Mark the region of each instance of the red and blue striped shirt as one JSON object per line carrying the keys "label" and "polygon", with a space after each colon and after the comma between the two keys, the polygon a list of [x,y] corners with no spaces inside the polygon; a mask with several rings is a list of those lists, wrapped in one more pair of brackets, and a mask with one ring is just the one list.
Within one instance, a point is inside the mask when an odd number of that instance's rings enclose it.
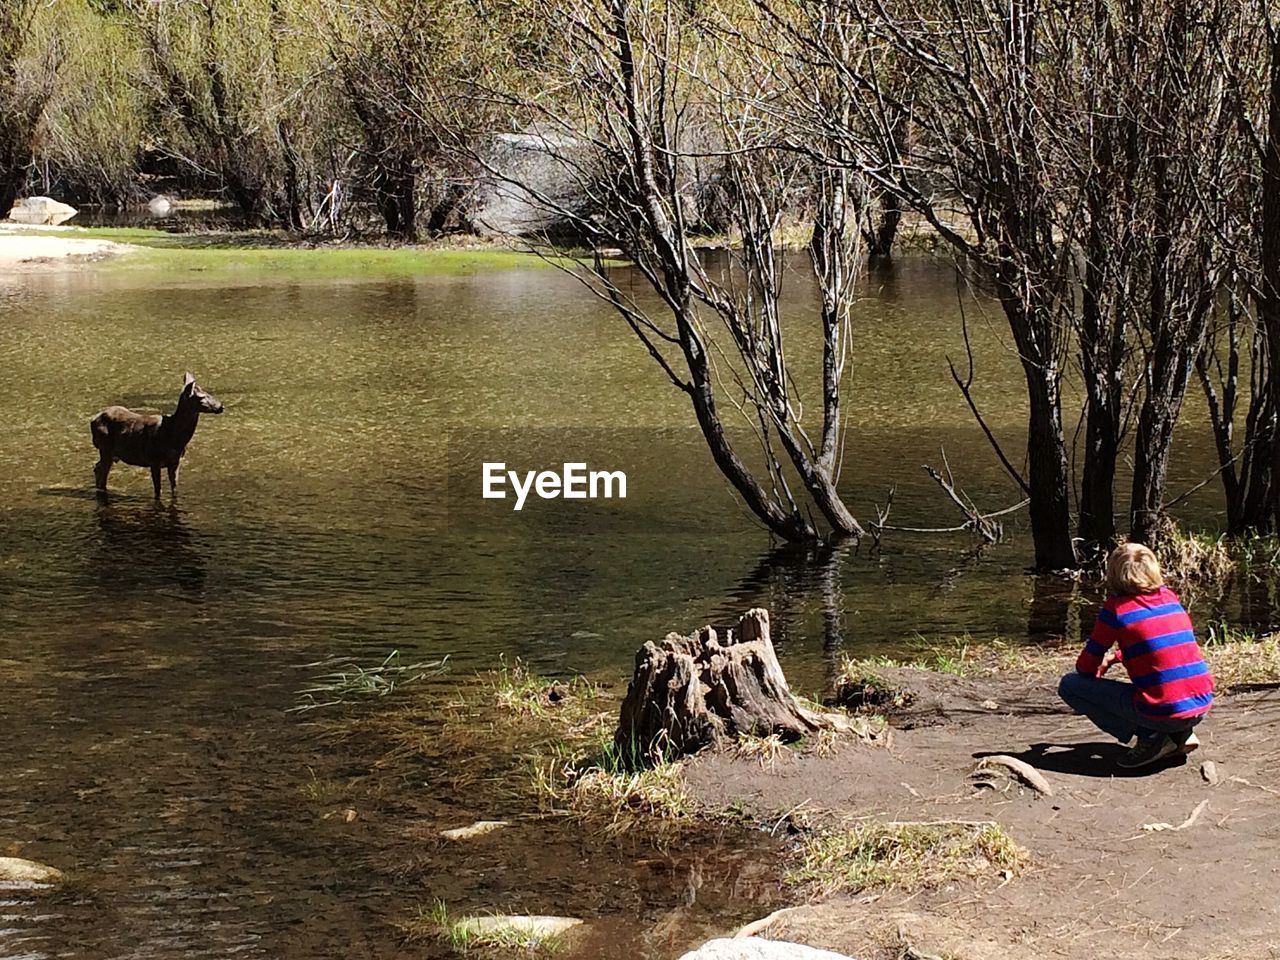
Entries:
{"label": "red and blue striped shirt", "polygon": [[1196,717],[1208,712],[1213,700],[1213,679],[1195,638],[1191,621],[1176,594],[1165,586],[1156,591],[1135,596],[1113,595],[1108,598],[1099,613],[1092,632],[1077,662],[1077,672],[1097,677],[1104,653],[1114,644],[1134,686],[1134,704],[1138,714],[1154,719],[1179,719]]}

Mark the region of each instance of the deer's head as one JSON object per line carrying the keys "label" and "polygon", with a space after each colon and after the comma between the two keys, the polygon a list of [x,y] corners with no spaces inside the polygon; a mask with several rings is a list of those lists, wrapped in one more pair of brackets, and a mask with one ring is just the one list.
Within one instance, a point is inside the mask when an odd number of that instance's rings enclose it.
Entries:
{"label": "deer's head", "polygon": [[198,386],[192,373],[188,370],[185,375],[183,391],[180,397],[179,405],[188,405],[200,413],[221,414],[225,409],[223,404]]}

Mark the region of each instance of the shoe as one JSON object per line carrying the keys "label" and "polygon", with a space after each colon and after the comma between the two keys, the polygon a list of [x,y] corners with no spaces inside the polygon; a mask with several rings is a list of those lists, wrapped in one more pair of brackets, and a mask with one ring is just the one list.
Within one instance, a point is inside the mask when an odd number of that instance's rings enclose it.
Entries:
{"label": "shoe", "polygon": [[1200,741],[1193,730],[1187,730],[1171,736],[1177,748],[1183,755],[1187,755],[1195,751],[1200,745]]}
{"label": "shoe", "polygon": [[1179,751],[1179,746],[1168,734],[1149,739],[1141,739],[1116,762],[1118,766],[1125,769],[1135,769],[1151,764]]}

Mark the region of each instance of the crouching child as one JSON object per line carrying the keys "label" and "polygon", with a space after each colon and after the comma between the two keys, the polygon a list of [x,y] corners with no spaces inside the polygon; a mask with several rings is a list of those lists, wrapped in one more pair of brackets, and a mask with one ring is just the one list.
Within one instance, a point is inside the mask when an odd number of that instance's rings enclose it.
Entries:
{"label": "crouching child", "polygon": [[[1160,564],[1151,550],[1138,544],[1124,544],[1108,556],[1106,579],[1108,596],[1073,672],[1061,678],[1059,696],[1076,712],[1087,717],[1104,732],[1124,743],[1137,739],[1118,763],[1123,768],[1140,768],[1177,752],[1190,753],[1200,744],[1193,730],[1212,706],[1214,681],[1195,638],[1191,621],[1177,595],[1164,584]],[[1124,665],[1131,682],[1104,679],[1105,672],[1118,661]]]}

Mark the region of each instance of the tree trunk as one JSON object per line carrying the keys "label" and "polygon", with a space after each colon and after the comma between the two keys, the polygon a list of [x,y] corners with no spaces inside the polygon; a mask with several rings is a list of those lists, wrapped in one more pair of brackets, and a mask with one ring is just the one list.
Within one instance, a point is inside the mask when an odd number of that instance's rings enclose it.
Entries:
{"label": "tree trunk", "polygon": [[[1269,363],[1269,387],[1272,413],[1280,411],[1280,333],[1280,31],[1273,30],[1270,43],[1268,117],[1262,166],[1262,184],[1261,221],[1258,226],[1261,240],[1261,280],[1258,301],[1258,320],[1264,331],[1268,347]],[[1271,514],[1280,525],[1280,470],[1280,430],[1274,430],[1270,439],[1271,455]]]}
{"label": "tree trunk", "polygon": [[[1134,454],[1134,473],[1131,500],[1131,519],[1130,540],[1151,545],[1159,534],[1163,507],[1165,485],[1174,429],[1183,403],[1191,365],[1189,353],[1200,349],[1199,338],[1189,344],[1185,334],[1169,329],[1164,342],[1158,345],[1150,366],[1150,380],[1137,425]],[[1194,325],[1202,322],[1189,317],[1184,323]]]}
{"label": "tree trunk", "polygon": [[[1120,443],[1123,398],[1122,373],[1124,362],[1125,330],[1122,318],[1116,315],[1117,299],[1104,293],[1108,285],[1108,260],[1117,257],[1127,260],[1127,252],[1112,249],[1107,231],[1108,221],[1117,219],[1108,207],[1108,187],[1113,193],[1124,178],[1112,175],[1104,185],[1098,172],[1086,184],[1086,203],[1089,219],[1085,242],[1079,330],[1079,345],[1086,392],[1086,443],[1081,485],[1077,534],[1086,553],[1097,554],[1110,549],[1116,541],[1114,485]],[[1107,174],[1113,173],[1115,154],[1106,130],[1098,143],[1099,164]],[[1115,266],[1122,272],[1123,262]]]}
{"label": "tree trunk", "polygon": [[766,491],[734,450],[724,431],[715,403],[713,385],[703,349],[687,320],[680,324],[682,345],[692,380],[690,395],[698,423],[714,460],[723,474],[743,498],[747,506],[776,535],[793,542],[818,540],[818,533],[808,521],[794,509],[787,511]]}
{"label": "tree trunk", "polygon": [[892,191],[882,191],[879,200],[879,211],[872,228],[867,235],[869,256],[873,258],[887,259],[891,257],[894,243],[902,215],[900,198]]}
{"label": "tree trunk", "polygon": [[13,170],[0,170],[0,219],[7,217],[25,182],[27,173],[26,166]]}
{"label": "tree trunk", "polygon": [[801,706],[791,695],[771,643],[768,612],[759,608],[747,612],[721,643],[714,629],[706,625],[687,638],[673,633],[660,642],[647,642],[636,655],[635,670],[623,703],[614,741],[617,755],[633,768],[691,753],[737,735],[777,736],[788,743],[832,725],[828,719]]}
{"label": "tree trunk", "polygon": [[1068,470],[1059,391],[1056,383],[1047,380],[1043,370],[1027,368],[1027,379],[1029,396],[1028,453],[1030,500],[1029,510],[1037,571],[1051,571],[1075,568],[1077,560],[1071,536]]}
{"label": "tree trunk", "polygon": [[1105,400],[1090,393],[1086,429],[1086,452],[1081,485],[1078,525],[1078,536],[1087,552],[1107,551],[1114,543],[1116,538],[1114,495],[1114,487],[1119,439],[1119,411]]}
{"label": "tree trunk", "polygon": [[403,159],[379,171],[378,189],[378,201],[386,226],[388,237],[408,243],[416,242],[418,238],[416,202],[416,175],[413,170],[413,161]]}

